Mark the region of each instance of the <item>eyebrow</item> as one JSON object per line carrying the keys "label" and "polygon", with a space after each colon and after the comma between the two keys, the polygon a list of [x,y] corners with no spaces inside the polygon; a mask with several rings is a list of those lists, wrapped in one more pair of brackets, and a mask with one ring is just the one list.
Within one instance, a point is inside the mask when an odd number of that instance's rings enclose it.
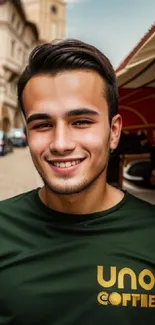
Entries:
{"label": "eyebrow", "polygon": [[46,120],[50,118],[50,115],[49,114],[41,113],[38,113],[30,115],[26,121],[27,123],[28,124],[34,121],[39,120]]}
{"label": "eyebrow", "polygon": [[69,111],[66,113],[67,117],[77,116],[82,115],[99,115],[99,114],[96,110],[85,108],[77,108],[79,109],[74,109],[70,111]]}
{"label": "eyebrow", "polygon": [[[67,117],[79,116],[84,115],[94,115],[99,116],[99,112],[96,111],[96,110],[85,108],[81,108],[77,109],[74,109],[70,111],[69,111],[64,115]],[[33,114],[29,116],[27,120],[27,124],[28,124],[34,121],[39,120],[46,120],[51,118],[52,116],[50,114],[44,113],[35,113],[37,114]]]}

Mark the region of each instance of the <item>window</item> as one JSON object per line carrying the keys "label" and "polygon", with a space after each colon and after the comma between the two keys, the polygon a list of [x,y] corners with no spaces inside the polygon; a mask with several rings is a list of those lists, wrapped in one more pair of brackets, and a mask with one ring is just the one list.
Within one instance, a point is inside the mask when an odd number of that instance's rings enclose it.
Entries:
{"label": "window", "polygon": [[11,40],[11,56],[13,56],[14,58],[15,52],[15,40]]}
{"label": "window", "polygon": [[19,33],[21,25],[19,20],[18,19],[17,26],[17,30]]}
{"label": "window", "polygon": [[21,61],[22,50],[20,46],[18,49],[18,60]]}
{"label": "window", "polygon": [[16,17],[15,11],[14,13],[13,11],[11,18],[11,23],[14,24]]}
{"label": "window", "polygon": [[10,87],[11,85],[11,91],[12,95],[16,95],[16,90],[17,84],[15,80],[12,81]]}
{"label": "window", "polygon": [[57,14],[58,10],[56,6],[54,5],[51,6],[51,11],[53,14]]}

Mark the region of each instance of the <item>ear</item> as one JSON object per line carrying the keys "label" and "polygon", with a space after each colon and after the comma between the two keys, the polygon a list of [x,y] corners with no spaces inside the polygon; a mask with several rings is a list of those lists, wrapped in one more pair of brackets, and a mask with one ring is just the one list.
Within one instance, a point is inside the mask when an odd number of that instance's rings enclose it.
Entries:
{"label": "ear", "polygon": [[122,118],[120,114],[115,115],[112,119],[111,126],[110,143],[110,149],[113,150],[117,148],[119,141],[121,133],[122,127]]}

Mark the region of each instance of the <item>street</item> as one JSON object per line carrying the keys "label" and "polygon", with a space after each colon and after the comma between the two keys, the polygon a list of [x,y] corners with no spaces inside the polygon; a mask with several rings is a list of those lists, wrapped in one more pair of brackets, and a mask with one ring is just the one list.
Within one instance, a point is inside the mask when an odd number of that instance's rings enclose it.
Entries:
{"label": "street", "polygon": [[16,148],[18,149],[14,149],[14,152],[10,154],[5,155],[7,156],[0,157],[0,201],[4,199],[15,195],[20,193],[25,192],[37,187],[41,186],[42,182],[33,165],[28,148]]}
{"label": "street", "polygon": [[[3,157],[0,157],[0,201],[10,197],[30,190],[38,187],[42,185],[42,182],[32,163],[30,155],[28,148],[18,148],[13,150],[14,152]],[[136,196],[143,199],[155,204],[155,191],[151,190],[140,189],[140,188],[132,185],[131,183],[124,181],[123,184],[123,188],[130,192]]]}

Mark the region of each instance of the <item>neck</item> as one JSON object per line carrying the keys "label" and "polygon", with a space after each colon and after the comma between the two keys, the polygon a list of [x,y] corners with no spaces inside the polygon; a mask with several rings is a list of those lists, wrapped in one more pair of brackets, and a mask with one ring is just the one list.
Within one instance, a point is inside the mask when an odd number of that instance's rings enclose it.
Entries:
{"label": "neck", "polygon": [[39,195],[42,202],[49,208],[60,212],[72,214],[87,214],[94,213],[100,211],[106,210],[114,206],[122,200],[124,193],[121,191],[111,186],[104,182],[102,177],[101,182],[98,181],[97,184],[94,183],[85,190],[79,193],[70,195],[59,195],[52,192],[47,188],[45,186],[40,190]]}

